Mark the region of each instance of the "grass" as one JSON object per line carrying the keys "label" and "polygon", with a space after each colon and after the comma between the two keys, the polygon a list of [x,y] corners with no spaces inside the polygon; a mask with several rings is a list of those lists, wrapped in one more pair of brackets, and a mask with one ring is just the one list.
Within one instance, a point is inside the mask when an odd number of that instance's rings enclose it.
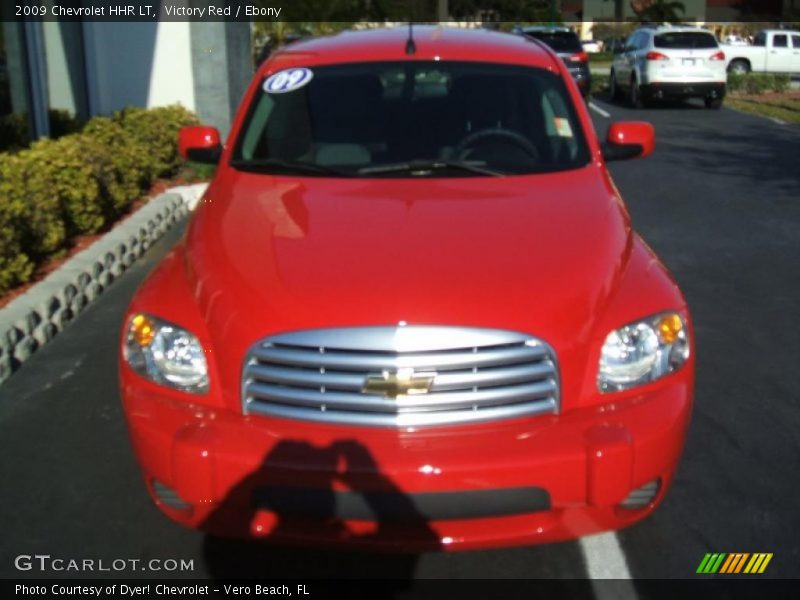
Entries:
{"label": "grass", "polygon": [[218,166],[212,165],[187,161],[189,162],[184,163],[178,174],[181,178],[191,183],[201,181],[208,181],[212,179]]}
{"label": "grass", "polygon": [[610,65],[613,61],[614,54],[610,52],[601,52],[599,53],[592,53],[588,54],[590,64],[595,65]]}
{"label": "grass", "polygon": [[800,124],[800,95],[794,94],[781,94],[767,97],[729,95],[725,101],[725,106],[744,112],[761,116],[773,118],[789,123]]}
{"label": "grass", "polygon": [[608,76],[593,74],[591,81],[591,94],[599,94],[604,92],[608,90],[609,79]]}

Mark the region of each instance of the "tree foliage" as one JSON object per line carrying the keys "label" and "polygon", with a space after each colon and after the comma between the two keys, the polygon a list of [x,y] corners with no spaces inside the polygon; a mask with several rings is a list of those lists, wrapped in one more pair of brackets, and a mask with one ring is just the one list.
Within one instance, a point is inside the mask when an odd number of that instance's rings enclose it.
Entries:
{"label": "tree foliage", "polygon": [[637,3],[642,7],[637,10],[634,5],[639,20],[647,22],[670,22],[679,21],[685,13],[685,5],[678,0],[651,0]]}

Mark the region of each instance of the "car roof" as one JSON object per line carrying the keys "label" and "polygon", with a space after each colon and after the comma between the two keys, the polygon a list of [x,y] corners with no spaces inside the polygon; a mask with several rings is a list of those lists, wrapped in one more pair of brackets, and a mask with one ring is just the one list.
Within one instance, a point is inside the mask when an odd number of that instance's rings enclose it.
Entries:
{"label": "car roof", "polygon": [[355,62],[381,61],[427,60],[491,62],[528,65],[555,71],[559,69],[557,56],[543,44],[525,36],[496,32],[485,29],[470,29],[429,25],[414,25],[412,29],[416,51],[411,55],[406,53],[409,30],[408,26],[355,31],[350,30],[327,36],[298,41],[275,52],[261,67],[261,71],[271,71],[277,68]]}

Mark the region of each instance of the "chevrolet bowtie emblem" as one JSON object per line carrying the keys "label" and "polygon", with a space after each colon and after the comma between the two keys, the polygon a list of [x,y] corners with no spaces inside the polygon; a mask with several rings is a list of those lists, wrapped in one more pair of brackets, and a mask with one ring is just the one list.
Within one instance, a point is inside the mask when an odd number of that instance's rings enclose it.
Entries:
{"label": "chevrolet bowtie emblem", "polygon": [[379,375],[368,375],[361,390],[366,394],[380,394],[389,398],[396,398],[400,396],[426,394],[431,390],[436,374],[431,372],[423,373],[416,373],[410,368],[403,368],[396,372],[384,371]]}

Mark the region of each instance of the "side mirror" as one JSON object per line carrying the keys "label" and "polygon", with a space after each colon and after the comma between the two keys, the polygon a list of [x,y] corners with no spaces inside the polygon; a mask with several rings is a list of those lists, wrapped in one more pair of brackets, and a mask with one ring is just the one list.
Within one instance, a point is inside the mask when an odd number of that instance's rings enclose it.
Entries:
{"label": "side mirror", "polygon": [[610,161],[622,160],[651,155],[655,147],[655,133],[653,125],[647,122],[618,122],[612,124],[609,128],[606,141],[602,146],[602,153],[605,160]]}
{"label": "side mirror", "polygon": [[216,128],[207,126],[189,126],[181,128],[179,132],[179,153],[182,158],[199,163],[214,164],[218,164],[222,151],[222,147],[219,132]]}

